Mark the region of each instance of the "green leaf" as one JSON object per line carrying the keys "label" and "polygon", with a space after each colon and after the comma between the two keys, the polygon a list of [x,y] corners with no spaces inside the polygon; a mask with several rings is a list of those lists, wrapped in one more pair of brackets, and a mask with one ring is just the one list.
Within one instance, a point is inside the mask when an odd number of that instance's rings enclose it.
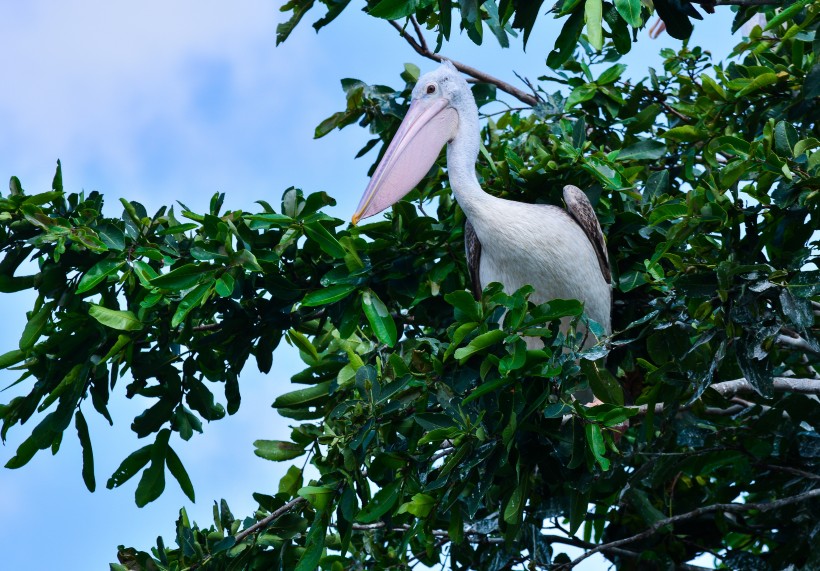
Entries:
{"label": "green leaf", "polygon": [[83,293],[90,290],[103,281],[110,275],[118,271],[126,262],[114,259],[107,259],[101,261],[96,264],[83,276],[78,285],[76,293]]}
{"label": "green leaf", "polygon": [[105,326],[118,330],[129,331],[135,331],[143,329],[143,325],[133,312],[129,311],[115,310],[109,309],[99,305],[92,305],[89,308],[89,315]]}
{"label": "green leaf", "polygon": [[607,85],[616,82],[627,68],[626,64],[616,64],[604,71],[595,82],[598,86]]}
{"label": "green leaf", "polygon": [[626,22],[634,28],[639,28],[642,26],[643,22],[641,18],[641,0],[615,0],[615,7],[617,11]]}
{"label": "green leaf", "polygon": [[284,394],[276,398],[273,404],[273,408],[286,408],[310,406],[310,403],[324,398],[329,395],[332,381],[325,381],[313,386]]}
{"label": "green leaf", "polygon": [[165,464],[171,430],[166,428],[159,432],[153,445],[150,446],[150,464],[144,471],[135,491],[135,500],[138,507],[142,507],[155,500],[161,495],[165,487]]}
{"label": "green leaf", "polygon": [[386,306],[371,289],[365,289],[362,293],[361,301],[363,310],[372,329],[379,341],[391,347],[395,345],[398,335],[395,323]]}
{"label": "green leaf", "polygon": [[622,387],[609,371],[590,360],[581,359],[579,363],[584,374],[588,380],[595,396],[605,403],[610,403],[623,406],[624,402],[624,395]]}
{"label": "green leaf", "polygon": [[784,9],[778,13],[768,21],[763,31],[768,31],[788,21],[796,15],[802,9],[814,1],[815,0],[798,0],[790,6]]}
{"label": "green leaf", "polygon": [[189,476],[178,456],[172,448],[168,445],[166,452],[165,462],[170,472],[178,482],[182,490],[191,501],[195,503],[195,492]]}
{"label": "green leaf", "polygon": [[139,260],[134,260],[132,264],[135,273],[140,281],[141,284],[147,288],[153,288],[152,280],[158,277],[157,272],[149,265],[143,261]]}
{"label": "green leaf", "polygon": [[316,510],[324,510],[330,502],[336,492],[335,488],[322,486],[306,486],[301,488],[297,491],[297,495],[306,499]]}
{"label": "green leaf", "polygon": [[586,24],[587,32],[587,36],[590,44],[596,51],[600,51],[603,47],[602,12],[602,0],[586,0],[584,8],[584,20]]}
{"label": "green leaf", "polygon": [[214,268],[208,264],[186,264],[167,273],[159,276],[151,280],[151,286],[177,291],[185,290],[190,288],[197,284],[205,273],[213,272]]}
{"label": "green leaf", "polygon": [[461,348],[455,351],[454,356],[462,362],[472,355],[482,351],[502,341],[506,336],[504,331],[496,329],[482,334],[471,340],[467,347]]}
{"label": "green leaf", "polygon": [[83,480],[87,488],[90,492],[94,492],[96,487],[94,468],[93,450],[92,449],[87,423],[82,412],[78,409],[75,415],[75,424],[80,442],[82,451],[82,458],[83,462],[82,469],[82,474]]}
{"label": "green leaf", "polygon": [[315,364],[321,360],[317,351],[313,344],[301,333],[291,328],[288,332],[288,337],[293,344],[301,351],[311,357]]}
{"label": "green leaf", "polygon": [[820,294],[820,271],[801,271],[791,280],[788,287],[790,292],[797,297],[804,298],[812,297]]}
{"label": "green leaf", "polygon": [[344,258],[346,251],[336,238],[319,222],[312,222],[304,225],[305,234],[312,240],[318,243],[322,250],[333,257],[339,259]]}
{"label": "green leaf", "polygon": [[29,319],[25,326],[19,342],[19,349],[26,352],[32,348],[43,333],[51,315],[52,302],[49,302],[42,305],[38,311]]}
{"label": "green leaf", "polygon": [[418,6],[416,0],[382,0],[367,12],[372,16],[388,20],[397,20],[408,16],[415,13]]}
{"label": "green leaf", "polygon": [[586,83],[575,88],[570,94],[565,103],[565,109],[570,109],[578,104],[592,99],[598,91],[598,87],[594,84]]}
{"label": "green leaf", "polygon": [[221,297],[226,298],[230,297],[233,293],[235,285],[235,279],[230,273],[224,273],[216,280],[215,287],[216,293]]}
{"label": "green leaf", "polygon": [[422,518],[426,518],[435,506],[436,502],[435,497],[422,493],[418,493],[412,496],[411,501],[405,503],[397,510],[397,514],[405,513],[409,513],[417,517]]}
{"label": "green leaf", "polygon": [[692,125],[683,125],[668,130],[660,136],[674,141],[685,142],[696,142],[704,140],[706,136],[704,132]]}
{"label": "green leaf", "polygon": [[250,226],[254,229],[265,229],[273,227],[280,228],[284,228],[292,225],[295,221],[292,217],[281,214],[270,212],[272,213],[265,213],[245,216],[245,220],[250,220],[255,223]]}
{"label": "green leaf", "polygon": [[204,303],[210,296],[212,284],[207,282],[199,285],[185,295],[179,303],[171,321],[171,326],[176,327],[183,322],[190,312]]}
{"label": "green leaf", "polygon": [[378,520],[392,508],[400,497],[402,480],[397,479],[378,491],[373,497],[362,509],[356,517],[356,521],[363,523],[371,523]]}
{"label": "green leaf", "polygon": [[588,423],[585,426],[585,432],[588,445],[596,461],[605,472],[610,468],[610,463],[608,459],[604,457],[606,449],[602,432],[598,424]]}
{"label": "green leaf", "polygon": [[256,440],[253,444],[255,448],[254,453],[258,456],[265,459],[273,461],[284,461],[292,459],[302,455],[306,452],[304,446],[300,446],[291,442],[274,440]]}
{"label": "green leaf", "polygon": [[490,392],[496,391],[501,387],[505,386],[512,381],[507,377],[502,377],[492,381],[486,382],[480,385],[466,397],[462,400],[462,404],[466,404]]}
{"label": "green leaf", "polygon": [[617,156],[617,161],[636,160],[657,160],[665,155],[667,149],[665,143],[649,139],[643,139],[634,144],[622,149]]}
{"label": "green leaf", "polygon": [[152,446],[150,444],[135,451],[125,458],[117,469],[108,480],[106,486],[109,490],[120,486],[131,478],[150,461]]}
{"label": "green leaf", "polygon": [[319,567],[319,562],[324,552],[328,522],[328,515],[327,511],[321,510],[317,510],[314,520],[305,539],[305,549],[296,567],[295,571],[316,571]]}
{"label": "green leaf", "polygon": [[455,310],[454,315],[456,320],[462,322],[477,322],[481,321],[481,305],[476,301],[471,293],[465,290],[458,290],[453,292],[449,293],[444,296],[444,300],[449,304],[453,306]]}
{"label": "green leaf", "polygon": [[26,355],[24,351],[18,349],[14,349],[0,356],[0,369],[5,369],[14,365],[25,359]]}
{"label": "green leaf", "polygon": [[688,211],[687,205],[681,204],[672,204],[666,203],[652,210],[649,219],[650,225],[653,226],[665,221],[679,219],[685,217]]}
{"label": "green leaf", "polygon": [[795,156],[794,148],[798,141],[798,134],[795,128],[789,123],[785,121],[779,121],[776,125],[774,131],[774,136],[775,150],[782,156],[789,158]]}
{"label": "green leaf", "polygon": [[650,202],[664,194],[668,193],[669,189],[669,182],[670,176],[667,169],[662,169],[664,170],[654,172],[651,174],[646,182],[643,192],[644,202]]}
{"label": "green leaf", "polygon": [[523,485],[519,484],[514,490],[504,509],[503,518],[506,523],[513,525],[519,522],[523,509],[525,501]]}
{"label": "green leaf", "polygon": [[565,22],[559,35],[555,42],[555,49],[550,52],[547,59],[547,63],[551,68],[556,69],[563,65],[572,55],[577,46],[580,35],[584,25],[584,11],[580,8],[572,12]]}
{"label": "green leaf", "polygon": [[[777,83],[779,77],[773,72],[766,72],[756,76],[737,92],[736,96],[739,98],[743,97],[770,85]],[[730,85],[735,85],[738,80],[733,81]]]}
{"label": "green leaf", "polygon": [[102,242],[111,250],[121,251],[125,249],[125,234],[117,227],[111,223],[104,223],[96,226],[96,231]]}
{"label": "green leaf", "polygon": [[353,285],[333,285],[331,286],[310,292],[306,295],[301,302],[303,306],[308,307],[327,305],[343,299],[356,290],[357,286]]}

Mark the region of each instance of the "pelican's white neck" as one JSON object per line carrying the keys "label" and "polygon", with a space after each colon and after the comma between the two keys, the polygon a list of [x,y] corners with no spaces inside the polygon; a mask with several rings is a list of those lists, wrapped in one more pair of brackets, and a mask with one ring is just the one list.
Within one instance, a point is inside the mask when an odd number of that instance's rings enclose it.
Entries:
{"label": "pelican's white neck", "polygon": [[487,202],[494,199],[481,188],[476,175],[475,165],[478,157],[480,145],[480,130],[477,106],[469,90],[453,104],[459,115],[459,122],[456,136],[448,144],[447,153],[448,176],[456,199],[468,218],[474,220],[481,217],[481,211],[486,209]]}

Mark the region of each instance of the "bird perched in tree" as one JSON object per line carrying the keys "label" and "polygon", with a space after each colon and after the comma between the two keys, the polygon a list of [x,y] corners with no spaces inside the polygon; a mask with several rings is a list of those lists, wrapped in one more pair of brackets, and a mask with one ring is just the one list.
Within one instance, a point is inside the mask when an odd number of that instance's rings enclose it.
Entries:
{"label": "bird perched in tree", "polygon": [[584,303],[586,314],[601,325],[608,335],[611,331],[611,279],[609,262],[602,231],[592,206],[583,191],[570,184],[563,189],[566,209],[549,205],[523,203],[494,197],[482,189],[476,176],[475,165],[480,145],[480,128],[477,106],[468,83],[450,62],[445,61],[439,68],[422,76],[413,90],[409,110],[376,169],[353,217],[353,223],[380,212],[398,201],[418,184],[434,163],[442,147],[447,144],[447,165],[450,184],[457,202],[466,215],[465,240],[468,265],[476,296],[490,282],[500,282],[508,293],[528,284],[535,288],[530,299],[536,303],[542,303],[558,298],[579,300]]}

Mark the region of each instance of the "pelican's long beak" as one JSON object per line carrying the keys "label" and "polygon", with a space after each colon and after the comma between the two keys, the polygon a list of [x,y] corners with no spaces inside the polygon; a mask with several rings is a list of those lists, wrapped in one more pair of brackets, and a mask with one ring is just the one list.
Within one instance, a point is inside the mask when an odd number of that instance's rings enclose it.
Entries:
{"label": "pelican's long beak", "polygon": [[361,219],[375,215],[398,201],[417,185],[427,173],[436,160],[442,147],[455,136],[458,123],[458,114],[444,98],[422,99],[413,100],[406,115],[371,179],[352,219],[354,225]]}

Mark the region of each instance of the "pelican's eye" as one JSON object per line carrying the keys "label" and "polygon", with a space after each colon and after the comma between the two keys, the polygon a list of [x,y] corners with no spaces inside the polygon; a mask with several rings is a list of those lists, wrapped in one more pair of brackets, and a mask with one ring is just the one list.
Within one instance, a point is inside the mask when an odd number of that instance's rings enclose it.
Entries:
{"label": "pelican's eye", "polygon": [[436,91],[436,85],[434,84],[429,84],[426,88],[426,90],[425,90],[427,94],[434,94]]}

